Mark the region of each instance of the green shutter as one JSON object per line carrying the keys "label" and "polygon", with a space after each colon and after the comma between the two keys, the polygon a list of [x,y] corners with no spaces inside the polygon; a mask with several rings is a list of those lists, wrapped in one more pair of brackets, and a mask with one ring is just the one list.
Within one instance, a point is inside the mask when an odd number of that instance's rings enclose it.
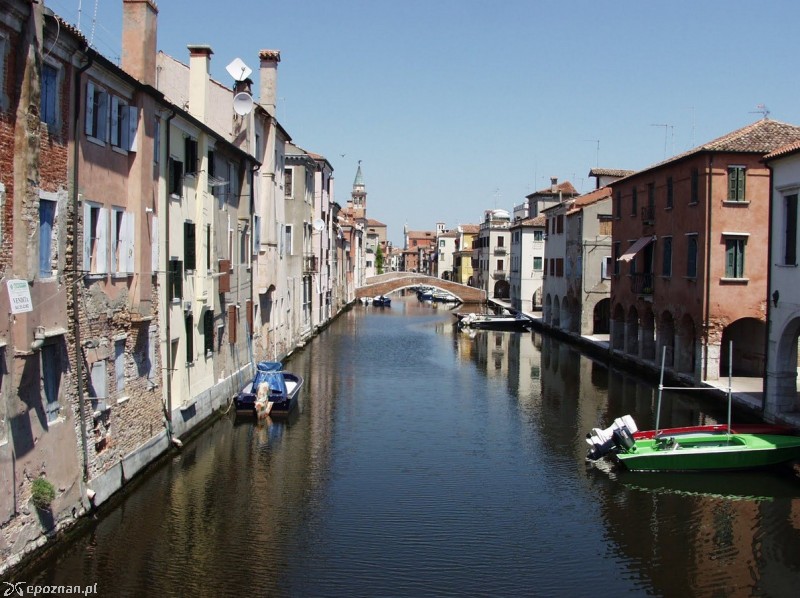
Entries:
{"label": "green shutter", "polygon": [[736,242],[729,239],[726,243],[726,278],[735,278],[735,250]]}

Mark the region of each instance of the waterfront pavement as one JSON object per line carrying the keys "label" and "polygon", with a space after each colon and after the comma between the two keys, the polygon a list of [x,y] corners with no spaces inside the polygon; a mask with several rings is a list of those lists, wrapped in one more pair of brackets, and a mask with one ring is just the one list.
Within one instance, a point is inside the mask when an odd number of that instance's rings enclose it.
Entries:
{"label": "waterfront pavement", "polygon": [[[718,380],[705,380],[700,384],[712,390],[717,390],[720,396],[727,396],[729,384],[733,403],[759,417],[762,417],[763,389],[763,377],[732,377],[730,380],[726,377]],[[529,312],[513,308],[509,302],[496,299],[489,299],[489,302],[512,312],[520,312],[535,322],[541,329],[547,329],[541,322],[542,312]],[[609,351],[609,334],[596,334],[594,335],[581,335],[579,340],[582,344],[595,346],[599,350]],[[781,423],[800,430],[800,412],[782,413],[777,420],[770,423]],[[798,375],[798,392],[800,392],[800,375]]]}

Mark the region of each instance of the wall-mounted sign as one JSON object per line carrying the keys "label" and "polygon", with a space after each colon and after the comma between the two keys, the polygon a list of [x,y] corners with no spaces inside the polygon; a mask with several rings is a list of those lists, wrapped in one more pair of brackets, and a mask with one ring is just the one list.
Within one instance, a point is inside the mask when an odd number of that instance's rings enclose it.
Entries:
{"label": "wall-mounted sign", "polygon": [[12,314],[24,313],[32,311],[33,307],[28,282],[25,280],[13,279],[7,281],[7,285],[9,296],[11,311]]}

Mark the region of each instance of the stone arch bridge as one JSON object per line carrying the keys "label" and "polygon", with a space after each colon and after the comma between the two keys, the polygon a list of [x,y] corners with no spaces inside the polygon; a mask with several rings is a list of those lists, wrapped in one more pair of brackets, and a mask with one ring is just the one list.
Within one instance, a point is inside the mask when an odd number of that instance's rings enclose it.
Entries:
{"label": "stone arch bridge", "polygon": [[451,293],[460,299],[464,303],[485,303],[487,298],[484,290],[435,277],[409,272],[389,272],[366,279],[366,284],[356,290],[356,298],[369,297],[384,295],[407,288],[418,285],[428,286],[441,289]]}

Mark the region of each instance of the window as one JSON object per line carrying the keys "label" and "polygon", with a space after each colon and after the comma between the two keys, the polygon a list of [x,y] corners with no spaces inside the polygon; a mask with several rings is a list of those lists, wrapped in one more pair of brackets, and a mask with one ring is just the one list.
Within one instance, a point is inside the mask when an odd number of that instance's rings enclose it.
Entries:
{"label": "window", "polygon": [[62,373],[60,344],[50,343],[42,346],[41,353],[41,368],[43,385],[44,401],[44,407],[47,417],[47,422],[53,422],[57,420],[60,412],[59,396]]}
{"label": "window", "polygon": [[797,265],[797,235],[798,229],[797,225],[798,213],[798,194],[796,193],[784,197],[785,211],[784,248],[783,265]]}
{"label": "window", "polygon": [[697,204],[699,200],[699,172],[697,168],[693,168],[691,172],[690,187],[690,204]]}
{"label": "window", "polygon": [[543,268],[543,258],[538,256],[533,258],[533,270],[536,271],[541,271]]}
{"label": "window", "polygon": [[555,258],[555,276],[560,277],[564,276],[564,258]]}
{"label": "window", "polygon": [[180,260],[172,259],[169,262],[169,298],[171,301],[182,298],[183,263]]}
{"label": "window", "polygon": [[500,259],[501,260],[497,260],[497,270],[499,271],[503,271],[504,269],[504,260]]}
{"label": "window", "polygon": [[90,202],[84,202],[84,235],[83,268],[86,273],[95,274],[104,274],[108,272],[107,262],[108,246],[108,210]]}
{"label": "window", "polygon": [[[107,388],[107,362],[104,358],[92,363],[90,375],[89,398],[94,402],[103,401],[108,397]],[[105,406],[95,403],[93,407],[98,408],[102,408]]]}
{"label": "window", "polygon": [[161,141],[160,137],[161,123],[160,119],[157,115],[154,119],[153,140],[153,161],[156,165],[160,163],[160,153]]}
{"label": "window", "polygon": [[635,187],[632,189],[631,202],[631,215],[634,216],[637,214],[638,206],[638,193]]}
{"label": "window", "polygon": [[561,214],[556,217],[556,233],[561,234],[563,233],[563,229],[564,219],[563,214]]}
{"label": "window", "polygon": [[284,171],[284,194],[285,198],[293,198],[293,169],[290,167],[286,167]]}
{"label": "window", "polygon": [[54,275],[52,250],[53,230],[56,214],[57,206],[57,202],[53,200],[42,198],[43,192],[40,192],[39,211],[39,278],[50,278]]}
{"label": "window", "polygon": [[609,279],[612,271],[612,256],[603,256],[601,264],[601,279]]}
{"label": "window", "polygon": [[115,367],[115,373],[116,389],[118,393],[123,393],[125,386],[125,346],[126,342],[125,339],[120,339],[115,341],[115,357],[114,361]]}
{"label": "window", "polygon": [[113,95],[110,97],[111,105],[111,120],[110,137],[111,145],[115,147],[127,150],[130,144],[130,116],[129,107],[123,99]]}
{"label": "window", "polygon": [[667,178],[666,185],[666,208],[673,208],[674,191],[673,184],[673,179],[671,176]]}
{"label": "window", "polygon": [[108,127],[109,97],[108,93],[89,82],[87,86],[86,108],[85,119],[85,133],[90,137],[102,142],[106,142],[108,138]]}
{"label": "window", "polygon": [[198,166],[198,144],[196,140],[190,137],[186,137],[184,140],[184,156],[186,173],[197,173],[199,169]]}
{"label": "window", "polygon": [[185,319],[186,343],[186,363],[190,364],[194,362],[193,335],[193,314],[188,314]]}
{"label": "window", "polygon": [[134,242],[134,214],[127,212],[120,208],[112,208],[111,213],[111,222],[112,230],[111,237],[112,241],[111,264],[111,271],[116,274],[132,274],[134,270],[134,254],[133,250]]}
{"label": "window", "polygon": [[497,247],[500,248],[504,247],[504,237],[500,236],[497,240]]}
{"label": "window", "polygon": [[213,353],[214,334],[213,328],[214,322],[214,314],[213,310],[205,310],[203,317],[204,349],[204,351],[207,357]]}
{"label": "window", "polygon": [[726,261],[725,278],[744,278],[744,271],[745,249],[746,238],[728,238],[725,240],[726,250]]}
{"label": "window", "polygon": [[292,225],[285,225],[285,239],[286,255],[293,255],[292,240]]}
{"label": "window", "polygon": [[687,263],[686,276],[692,278],[697,278],[697,257],[698,247],[697,236],[696,232],[691,234],[687,235]]}
{"label": "window", "polygon": [[666,277],[670,277],[672,273],[672,237],[662,237],[662,275]]}
{"label": "window", "polygon": [[58,69],[46,63],[42,67],[41,80],[40,121],[45,123],[50,127],[54,128],[58,126]]}
{"label": "window", "polygon": [[617,191],[614,196],[614,215],[618,220],[621,216],[622,208],[622,199],[621,192]]}
{"label": "window", "polygon": [[535,242],[540,242],[544,240],[544,231],[540,230],[535,230],[533,234],[533,238]]}
{"label": "window", "polygon": [[169,164],[169,171],[168,190],[171,196],[178,197],[182,197],[183,181],[183,163],[180,161],[170,157]]}
{"label": "window", "polygon": [[728,193],[727,197],[728,201],[745,201],[745,186],[746,170],[744,166],[728,166]]}
{"label": "window", "polygon": [[186,221],[188,222],[184,222],[184,264],[187,272],[196,270],[196,250],[195,223]]}

